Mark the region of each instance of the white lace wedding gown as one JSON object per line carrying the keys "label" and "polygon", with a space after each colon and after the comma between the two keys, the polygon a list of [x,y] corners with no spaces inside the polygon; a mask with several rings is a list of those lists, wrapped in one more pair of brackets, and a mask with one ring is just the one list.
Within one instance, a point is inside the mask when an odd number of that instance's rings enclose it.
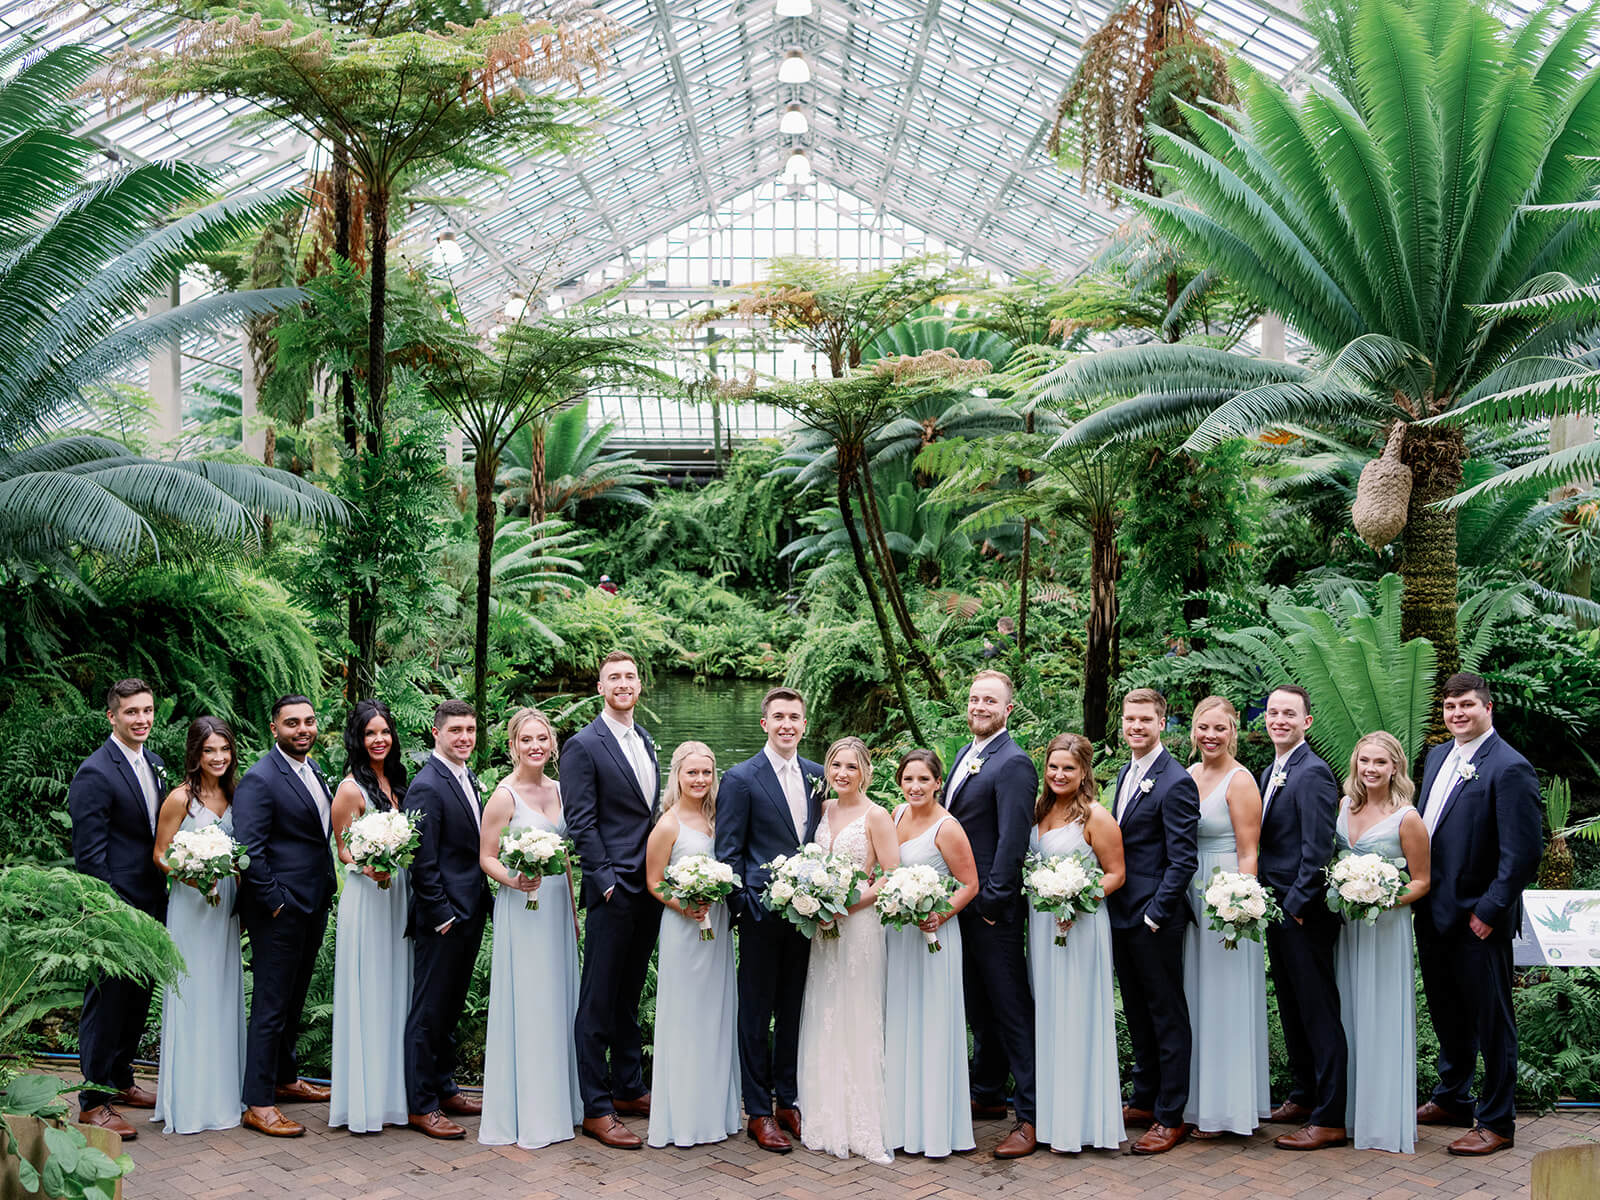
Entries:
{"label": "white lace wedding gown", "polygon": [[[874,911],[867,907],[840,920],[838,939],[813,938],[803,1002],[798,1051],[798,1088],[805,1147],[846,1159],[852,1152],[880,1165],[893,1162],[884,1135],[885,933]],[[825,814],[815,841],[865,867],[869,848],[864,814],[834,835]]]}

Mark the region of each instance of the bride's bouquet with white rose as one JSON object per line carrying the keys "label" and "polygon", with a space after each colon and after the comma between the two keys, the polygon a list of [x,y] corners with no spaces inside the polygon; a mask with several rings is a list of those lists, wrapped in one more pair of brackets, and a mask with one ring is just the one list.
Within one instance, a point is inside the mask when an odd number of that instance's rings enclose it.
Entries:
{"label": "bride's bouquet with white rose", "polygon": [[223,879],[238,876],[249,864],[250,860],[244,846],[235,840],[217,824],[210,824],[202,828],[178,831],[174,836],[167,853],[166,863],[174,879],[193,886],[202,893],[210,907],[218,905],[220,898],[217,885]]}
{"label": "bride's bouquet with white rose", "polygon": [[389,810],[368,812],[353,820],[345,836],[345,847],[352,860],[345,866],[348,872],[358,874],[368,868],[385,878],[377,880],[378,888],[387,890],[390,885],[389,875],[411,865],[420,841],[419,829],[421,813]]}
{"label": "bride's bouquet with white rose", "polygon": [[1347,851],[1338,857],[1326,872],[1329,886],[1325,897],[1329,909],[1350,921],[1376,922],[1378,916],[1394,907],[1400,894],[1410,881],[1403,859],[1390,859],[1378,854]]}
{"label": "bride's bouquet with white rose", "polygon": [[1078,917],[1096,912],[1104,898],[1103,871],[1094,859],[1081,853],[1051,856],[1033,853],[1024,861],[1023,890],[1035,911],[1055,914],[1057,926],[1054,942],[1055,946],[1065,946],[1068,927]]}
{"label": "bride's bouquet with white rose", "polygon": [[[899,928],[918,926],[930,916],[952,911],[951,896],[958,887],[957,881],[927,865],[900,866],[887,873],[880,884],[874,905],[883,925]],[[929,954],[939,952],[942,948],[936,931],[922,930]]]}
{"label": "bride's bouquet with white rose", "polygon": [[[509,827],[501,832],[498,860],[509,872],[529,879],[566,873],[573,854],[572,843],[550,830],[529,826]],[[529,896],[525,905],[526,910],[537,910],[539,906],[536,893]]]}
{"label": "bride's bouquet with white rose", "polygon": [[1210,929],[1221,933],[1224,946],[1229,949],[1237,948],[1239,941],[1245,939],[1261,942],[1269,925],[1283,917],[1282,911],[1270,893],[1255,876],[1236,872],[1228,872],[1217,866],[1203,893],[1204,911]]}
{"label": "bride's bouquet with white rose", "polygon": [[[665,899],[677,901],[686,908],[715,904],[724,900],[735,889],[741,886],[740,877],[726,864],[709,855],[691,855],[668,865],[656,890]],[[709,910],[698,922],[700,941],[715,940]]]}
{"label": "bride's bouquet with white rose", "polygon": [[850,906],[860,899],[861,886],[867,881],[866,873],[847,857],[831,853],[815,843],[809,843],[794,855],[778,857],[762,866],[771,874],[760,900],[767,909],[782,916],[808,937],[839,938],[836,919],[847,914]]}

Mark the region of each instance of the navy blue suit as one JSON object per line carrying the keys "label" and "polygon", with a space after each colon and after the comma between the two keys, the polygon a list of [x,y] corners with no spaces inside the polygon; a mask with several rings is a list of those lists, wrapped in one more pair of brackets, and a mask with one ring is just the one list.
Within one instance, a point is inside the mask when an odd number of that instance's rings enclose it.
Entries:
{"label": "navy blue suit", "polygon": [[744,1108],[750,1116],[767,1115],[777,1107],[791,1108],[797,1105],[797,1060],[799,1023],[811,944],[788,921],[766,911],[759,898],[769,878],[761,865],[781,855],[792,855],[802,843],[813,840],[820,821],[825,788],[822,766],[803,758],[798,759],[807,801],[807,814],[803,838],[797,831],[789,805],[765,751],[726,770],[720,782],[717,800],[715,854],[741,877],[743,887],[728,900],[739,931],[738,986],[738,1036]]}
{"label": "navy blue suit", "polygon": [[[1330,767],[1303,742],[1285,760],[1283,781],[1263,814],[1257,873],[1287,915],[1267,930],[1269,960],[1293,1083],[1288,1099],[1311,1110],[1310,1124],[1338,1128],[1346,1125],[1348,1052],[1334,971],[1334,952],[1341,921],[1325,904],[1325,870],[1332,857],[1340,791]],[[1262,795],[1266,796],[1273,770],[1271,765],[1258,777]]]}
{"label": "navy blue suit", "polygon": [[[412,992],[404,1036],[406,1084],[410,1112],[421,1116],[440,1109],[442,1100],[459,1090],[453,1079],[457,1030],[493,898],[480,864],[480,799],[463,791],[450,769],[432,754],[407,787],[405,810],[420,813],[419,843],[409,875],[411,889],[406,933],[414,943]],[[469,772],[474,794],[478,786]],[[438,927],[453,922],[442,934]]]}
{"label": "navy blue suit", "polygon": [[[68,802],[74,860],[77,871],[108,883],[123,900],[157,920],[164,922],[167,898],[166,877],[154,861],[155,836],[145,795],[125,754],[109,738],[79,768],[69,785]],[[132,1064],[148,1015],[152,987],[135,980],[108,977],[86,986],[80,1025],[80,1068],[87,1081],[122,1089],[134,1085]],[[144,755],[153,769],[158,809],[164,793],[163,760],[147,750]],[[87,1087],[79,1096],[85,1111],[109,1102],[112,1094]]]}
{"label": "navy blue suit", "polygon": [[[240,778],[233,800],[235,838],[245,846],[250,859],[241,881],[237,909],[251,944],[252,1000],[247,1036],[243,1103],[253,1106],[273,1106],[276,1086],[294,1082],[298,1077],[295,1048],[305,998],[336,889],[332,850],[320,807],[280,748],[273,748]],[[320,768],[308,759],[324,801],[331,811],[331,791]]]}
{"label": "navy blue suit", "polygon": [[582,871],[582,903],[586,910],[584,951],[575,1032],[578,1071],[586,1119],[614,1113],[614,1099],[633,1100],[643,1095],[642,1037],[637,1018],[639,1002],[660,925],[661,904],[649,894],[645,874],[645,850],[661,793],[655,746],[642,726],[634,726],[655,770],[649,796],[644,794],[628,756],[601,716],[568,739],[561,751],[560,780],[567,827],[576,847]]}
{"label": "navy blue suit", "polygon": [[[1114,962],[1135,1059],[1130,1100],[1134,1107],[1153,1111],[1158,1123],[1174,1128],[1181,1126],[1189,1089],[1192,1032],[1183,986],[1183,934],[1185,925],[1197,919],[1189,906],[1188,889],[1198,866],[1197,837],[1199,794],[1193,779],[1163,748],[1140,783],[1150,790],[1135,790],[1119,821],[1123,838],[1127,882],[1105,901],[1112,929]],[[1129,768],[1123,767],[1112,796],[1114,805]],[[1149,929],[1146,917],[1159,928]]]}
{"label": "navy blue suit", "polygon": [[[1485,1060],[1482,1094],[1476,1105],[1476,1122],[1505,1137],[1513,1136],[1517,1035],[1511,996],[1512,941],[1522,921],[1521,893],[1535,875],[1542,852],[1542,811],[1538,781],[1528,761],[1492,731],[1472,758],[1473,779],[1459,778],[1447,795],[1431,839],[1430,892],[1416,903],[1414,928],[1426,997],[1439,1043],[1438,1082],[1432,1100],[1461,1115],[1473,1114],[1472,1077],[1479,1050]],[[1433,747],[1426,757],[1418,799],[1426,821],[1432,787],[1450,752],[1452,742]],[[1488,938],[1480,939],[1469,928],[1471,915],[1493,928]]]}
{"label": "navy blue suit", "polygon": [[1003,729],[983,750],[981,766],[975,775],[962,760],[969,747],[959,751],[945,784],[946,808],[965,830],[973,851],[979,882],[979,893],[959,916],[963,942],[963,989],[966,1012],[974,1036],[970,1080],[973,1101],[985,1105],[1004,1105],[1007,1075],[1015,1080],[1014,1104],[1018,1121],[1035,1122],[1034,1010],[1025,954],[1028,909],[1021,891],[1022,865],[1028,851],[1039,787],[1036,765]]}

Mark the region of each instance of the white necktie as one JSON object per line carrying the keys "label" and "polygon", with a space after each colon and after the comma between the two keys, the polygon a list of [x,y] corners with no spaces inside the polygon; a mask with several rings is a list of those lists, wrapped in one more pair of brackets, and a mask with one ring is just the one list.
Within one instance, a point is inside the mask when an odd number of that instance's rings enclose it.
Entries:
{"label": "white necktie", "polygon": [[803,842],[809,815],[806,797],[804,791],[802,777],[797,762],[791,761],[782,764],[779,774],[779,782],[787,800],[798,838]]}
{"label": "white necktie", "polygon": [[1287,759],[1274,762],[1262,804],[1262,814],[1264,815],[1279,789],[1278,777],[1285,772]]}
{"label": "white necktie", "polygon": [[1457,765],[1460,758],[1460,748],[1458,743],[1449,753],[1431,789],[1426,812],[1424,816],[1425,826],[1431,839],[1440,821],[1452,790],[1459,779]]}
{"label": "white necktie", "polygon": [[463,767],[456,775],[457,781],[468,801],[468,805],[476,823],[481,831],[481,808],[478,802],[477,794],[470,775]]}
{"label": "white necktie", "polygon": [[1116,817],[1118,821],[1122,819],[1141,781],[1143,769],[1136,761],[1130,765],[1122,796],[1119,799]]}
{"label": "white necktie", "polygon": [[159,802],[155,785],[153,769],[142,751],[130,761],[142,791],[152,832],[156,831]]}
{"label": "white necktie", "polygon": [[330,810],[327,798],[308,761],[303,761],[297,766],[297,771],[308,793],[311,797],[317,809],[324,833],[328,833],[330,829]]}
{"label": "white necktie", "polygon": [[964,783],[969,775],[968,765],[973,758],[978,757],[977,743],[973,743],[958,761],[953,771],[946,801],[950,800]]}
{"label": "white necktie", "polygon": [[632,765],[643,796],[647,804],[651,802],[654,789],[654,771],[642,741],[636,729],[629,725],[624,734],[623,745]]}

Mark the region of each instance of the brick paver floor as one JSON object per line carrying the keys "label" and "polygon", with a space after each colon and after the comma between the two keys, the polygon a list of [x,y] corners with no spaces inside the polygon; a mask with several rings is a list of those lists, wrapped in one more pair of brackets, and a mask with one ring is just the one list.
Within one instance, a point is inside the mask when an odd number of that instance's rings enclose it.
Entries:
{"label": "brick paver floor", "polygon": [[[362,1137],[326,1128],[324,1106],[295,1104],[284,1109],[309,1128],[301,1139],[274,1140],[247,1130],[165,1137],[153,1126],[128,1147],[137,1165],[124,1190],[128,1200],[290,1196],[300,1200],[379,1200],[383,1198],[534,1200],[577,1197],[830,1200],[990,1197],[1097,1197],[1148,1200],[1253,1200],[1257,1197],[1299,1197],[1305,1200],[1406,1200],[1413,1197],[1465,1200],[1528,1196],[1531,1157],[1540,1149],[1600,1140],[1600,1113],[1588,1111],[1521,1119],[1516,1148],[1481,1161],[1447,1156],[1448,1129],[1423,1129],[1413,1157],[1346,1149],[1297,1154],[1274,1149],[1269,1134],[1183,1145],[1167,1155],[1147,1159],[1108,1151],[1062,1157],[1045,1151],[1005,1164],[988,1155],[1008,1126],[996,1121],[979,1124],[977,1152],[936,1162],[902,1154],[887,1168],[799,1151],[783,1157],[762,1152],[743,1135],[718,1145],[684,1150],[612,1151],[584,1137],[536,1151],[478,1146],[475,1119],[466,1119],[468,1140],[442,1143],[400,1128]],[[645,1121],[628,1122],[642,1136]]]}

